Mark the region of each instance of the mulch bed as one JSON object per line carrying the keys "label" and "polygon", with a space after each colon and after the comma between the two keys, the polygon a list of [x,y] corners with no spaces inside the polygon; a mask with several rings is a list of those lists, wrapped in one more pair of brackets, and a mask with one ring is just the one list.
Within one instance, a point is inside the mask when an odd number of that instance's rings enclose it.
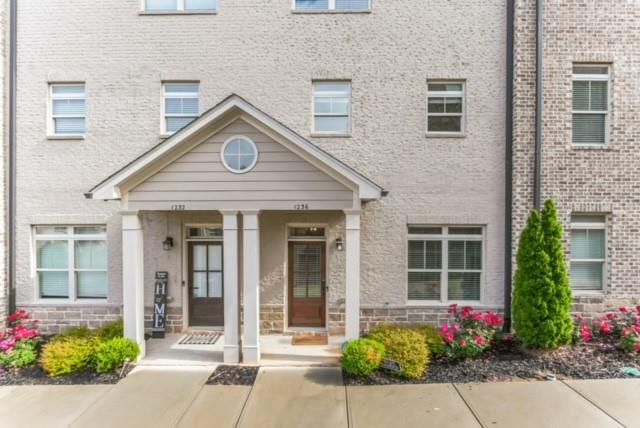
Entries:
{"label": "mulch bed", "polygon": [[502,343],[475,358],[454,362],[436,358],[430,364],[426,373],[421,379],[413,380],[402,379],[383,371],[378,371],[365,378],[354,377],[343,371],[345,384],[350,385],[419,384],[430,383],[454,383],[536,380],[547,380],[547,376],[554,375],[557,380],[578,379],[594,379],[631,378],[619,370],[624,367],[635,367],[640,369],[640,357],[636,354],[624,353],[615,348],[615,343],[600,342],[564,347],[554,351],[536,353],[525,351],[516,343]]}
{"label": "mulch bed", "polygon": [[36,365],[19,369],[10,369],[0,373],[0,386],[17,385],[76,385],[99,384],[115,384],[128,375],[134,366],[129,364],[124,370],[119,369],[114,372],[104,373],[98,373],[88,370],[64,376],[51,377],[39,366]]}
{"label": "mulch bed", "polygon": [[254,383],[260,367],[246,366],[237,366],[219,365],[206,382],[206,385],[243,385],[252,386]]}

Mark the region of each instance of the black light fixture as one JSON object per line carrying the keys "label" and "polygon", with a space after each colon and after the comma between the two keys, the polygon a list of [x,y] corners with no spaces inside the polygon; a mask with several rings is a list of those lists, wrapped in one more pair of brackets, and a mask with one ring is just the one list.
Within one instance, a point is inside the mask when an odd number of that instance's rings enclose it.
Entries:
{"label": "black light fixture", "polygon": [[164,241],[162,242],[163,246],[164,251],[168,251],[172,249],[174,245],[173,238],[171,237],[166,237]]}
{"label": "black light fixture", "polygon": [[337,251],[343,251],[344,247],[344,245],[343,241],[341,237],[338,237],[335,242]]}

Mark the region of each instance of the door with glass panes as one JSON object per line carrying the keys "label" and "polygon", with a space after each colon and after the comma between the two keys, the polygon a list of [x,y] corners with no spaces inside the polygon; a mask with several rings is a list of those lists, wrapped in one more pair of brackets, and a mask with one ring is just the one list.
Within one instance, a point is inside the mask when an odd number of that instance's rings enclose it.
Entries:
{"label": "door with glass panes", "polygon": [[289,301],[289,326],[296,327],[325,327],[326,265],[325,242],[289,242],[289,291],[288,295]]}
{"label": "door with glass panes", "polygon": [[222,326],[224,322],[223,281],[223,251],[222,242],[189,242],[188,252],[189,286],[189,326]]}

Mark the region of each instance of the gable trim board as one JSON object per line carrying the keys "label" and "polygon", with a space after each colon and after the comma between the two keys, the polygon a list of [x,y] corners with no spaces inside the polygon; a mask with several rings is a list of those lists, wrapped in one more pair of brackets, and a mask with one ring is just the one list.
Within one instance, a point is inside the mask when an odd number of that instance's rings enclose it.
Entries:
{"label": "gable trim board", "polygon": [[[224,100],[206,112],[192,123],[157,145],[106,179],[85,194],[87,198],[110,200],[121,199],[125,206],[128,201],[127,193],[167,166],[239,119],[243,120],[304,160],[354,192],[353,207],[358,209],[360,200],[366,201],[380,199],[385,193],[381,187],[337,159],[333,157],[260,110],[239,96],[234,94]],[[212,209],[202,204],[197,204],[190,209]],[[335,209],[345,209],[341,206]]]}

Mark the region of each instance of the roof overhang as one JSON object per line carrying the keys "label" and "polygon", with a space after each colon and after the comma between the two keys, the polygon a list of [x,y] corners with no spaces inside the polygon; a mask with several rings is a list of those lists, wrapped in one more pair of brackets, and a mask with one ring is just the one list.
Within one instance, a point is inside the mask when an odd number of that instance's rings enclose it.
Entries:
{"label": "roof overhang", "polygon": [[214,134],[223,127],[239,118],[246,120],[334,178],[355,191],[360,200],[367,201],[379,199],[387,193],[380,186],[315,145],[234,93],[203,114],[190,124],[155,146],[101,182],[84,195],[88,198],[110,200],[122,199],[129,190],[155,173],[161,168],[179,157]]}

